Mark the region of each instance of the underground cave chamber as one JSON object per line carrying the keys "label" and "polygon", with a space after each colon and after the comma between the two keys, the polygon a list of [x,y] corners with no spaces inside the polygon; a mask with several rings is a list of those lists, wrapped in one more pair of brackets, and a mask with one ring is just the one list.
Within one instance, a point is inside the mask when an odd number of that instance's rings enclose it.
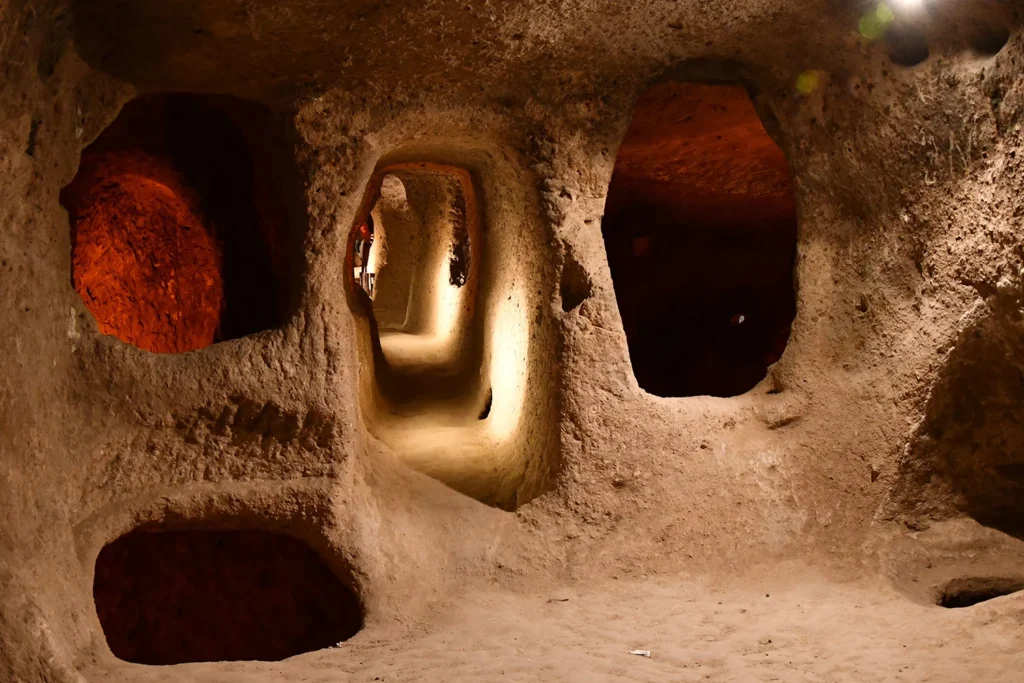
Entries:
{"label": "underground cave chamber", "polygon": [[113,655],[128,662],[153,665],[242,660],[275,661],[328,647],[353,637],[363,626],[363,611],[350,577],[342,581],[309,545],[291,536],[257,530],[134,530],[102,548],[96,560],[93,593],[98,619]]}
{"label": "underground cave chamber", "polygon": [[[540,494],[551,481],[552,419],[548,382],[529,383],[540,376],[547,354],[535,352],[549,331],[531,333],[541,322],[529,313],[541,291],[523,286],[528,274],[541,267],[536,257],[515,259],[536,228],[518,219],[527,200],[500,199],[484,206],[486,182],[466,168],[429,162],[404,162],[382,166],[371,181],[363,215],[350,232],[347,269],[373,336],[372,380],[363,402],[368,427],[412,467],[488,504],[511,509]],[[535,449],[522,452],[525,425],[536,425]],[[530,391],[545,399],[529,406]]]}
{"label": "underground cave chamber", "polygon": [[796,209],[787,163],[780,148],[768,135],[746,90],[738,86],[667,81],[654,85],[638,99],[628,131],[619,150],[607,198],[602,230],[618,306],[626,333],[633,372],[642,390],[661,397],[734,396],[748,392],[766,376],[768,366],[777,361],[785,348],[795,313],[794,269],[797,233]]}
{"label": "underground cave chamber", "polygon": [[78,173],[61,194],[61,202],[68,211],[72,236],[72,283],[102,332],[151,352],[178,353],[204,348],[218,341],[237,338],[278,326],[284,319],[289,303],[290,261],[287,239],[286,158],[270,112],[260,105],[229,97],[173,93],[144,95],[127,103],[113,122],[83,151]]}

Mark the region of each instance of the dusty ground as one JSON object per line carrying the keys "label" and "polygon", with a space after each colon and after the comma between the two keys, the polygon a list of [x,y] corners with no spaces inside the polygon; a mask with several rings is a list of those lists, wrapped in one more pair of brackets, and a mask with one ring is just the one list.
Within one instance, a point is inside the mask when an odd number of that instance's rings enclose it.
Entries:
{"label": "dusty ground", "polygon": [[[1023,623],[1020,594],[959,610],[936,607],[936,590],[953,579],[1018,581],[1024,573],[1024,462],[1019,446],[1024,337],[1024,42],[1020,2],[934,1],[923,15],[879,18],[877,3],[789,0],[683,2],[596,0],[326,2],[0,0],[0,682],[36,683],[321,680],[701,680],[1018,680]],[[600,227],[614,162],[635,102],[652,82],[671,78],[744,85],[764,126],[786,156],[797,207],[796,315],[785,351],[756,388],[732,398],[658,398],[641,391],[634,376]],[[273,269],[292,278],[282,323],[186,354],[152,354],[105,334],[72,286],[71,227],[59,194],[75,177],[82,153],[135,95],[152,91],[186,91],[240,96],[268,107],[288,155],[273,183],[290,199]],[[378,340],[368,306],[351,287],[350,230],[374,203],[368,188],[377,171],[404,162],[465,168],[480,188],[485,252],[479,260],[482,349],[478,374],[494,391],[486,432],[501,444],[448,468],[464,478],[468,497],[407,466],[400,448],[375,435]],[[336,575],[351,583],[365,610],[366,628],[341,647],[281,662],[140,667],[113,659],[92,597],[96,560],[103,547],[139,526],[161,529],[261,530],[287,534],[308,545]],[[633,647],[653,650],[650,660],[627,654]]]}
{"label": "dusty ground", "polygon": [[[471,593],[404,630],[376,632],[371,628],[332,651],[295,658],[279,665],[187,665],[178,670],[94,665],[86,670],[87,680],[103,683],[131,680],[141,683],[169,682],[185,679],[199,683],[398,681],[629,681],[657,683],[665,681],[781,681],[787,683],[829,681],[1018,681],[1024,662],[1022,623],[1024,616],[1024,595],[1002,598],[959,611],[908,603],[905,597],[878,583],[837,583],[826,580],[808,567],[790,567],[790,578],[760,577],[741,585],[716,586],[705,581],[652,576],[643,581],[615,580],[592,586],[546,587],[529,596],[498,590]],[[628,654],[635,649],[650,650],[651,658]]]}

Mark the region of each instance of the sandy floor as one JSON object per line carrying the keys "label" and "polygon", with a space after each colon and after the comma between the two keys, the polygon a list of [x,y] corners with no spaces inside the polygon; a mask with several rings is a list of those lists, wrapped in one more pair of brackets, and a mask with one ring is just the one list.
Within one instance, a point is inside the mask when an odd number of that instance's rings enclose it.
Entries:
{"label": "sandy floor", "polygon": [[[529,597],[501,591],[476,593],[432,617],[430,626],[416,625],[395,636],[371,625],[342,647],[274,664],[209,664],[156,668],[120,664],[83,671],[89,683],[153,682],[244,683],[256,682],[323,683],[346,681],[581,681],[673,682],[678,681],[908,681],[1024,681],[1024,592],[961,610],[915,604],[887,587],[829,583],[816,577],[795,585],[768,584],[716,589],[694,582],[653,581],[640,583],[614,581],[585,591],[572,588]],[[651,650],[651,658],[628,654],[631,649]]]}

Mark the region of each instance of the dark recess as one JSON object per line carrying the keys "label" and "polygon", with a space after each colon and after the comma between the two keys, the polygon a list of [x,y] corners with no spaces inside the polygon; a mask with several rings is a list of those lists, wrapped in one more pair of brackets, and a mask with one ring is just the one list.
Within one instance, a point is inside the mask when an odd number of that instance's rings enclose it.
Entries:
{"label": "dark recess", "polygon": [[942,367],[926,406],[924,419],[901,464],[901,497],[910,516],[937,518],[966,514],[982,524],[1024,539],[1024,452],[1019,445],[1024,442],[1024,422],[1020,418],[1024,403],[1024,319],[1014,296],[990,296],[988,312],[960,334]]}
{"label": "dark recess", "polygon": [[[280,285],[271,260],[271,248],[277,246],[268,243],[283,226],[268,222],[283,219],[282,199],[277,198],[277,206],[267,207],[277,215],[261,216],[257,202],[267,199],[257,195],[268,187],[257,189],[253,155],[242,130],[229,115],[230,110],[214,99],[209,101],[190,96],[175,96],[167,101],[168,124],[166,138],[168,148],[187,182],[200,194],[205,211],[223,245],[223,272],[225,287],[225,302],[220,331],[221,339],[233,339],[276,326],[282,321],[286,299],[279,293]],[[252,116],[245,109],[260,109],[257,105],[235,101],[239,116]],[[269,137],[269,130],[261,133]]]}
{"label": "dark recess", "polygon": [[136,530],[104,547],[96,561],[94,595],[97,613],[111,651],[122,660],[141,664],[164,665],[192,662],[251,660],[277,661],[306,652],[326,648],[352,637],[362,628],[363,610],[353,590],[336,576],[310,547],[291,536],[252,530],[221,531],[185,530],[149,532]]}
{"label": "dark recess", "polygon": [[895,27],[886,32],[886,38],[888,54],[891,61],[898,66],[911,67],[921,64],[929,57],[929,48],[926,40],[922,34],[913,28],[905,27]]}
{"label": "dark recess", "polygon": [[968,32],[968,38],[971,48],[977,53],[984,56],[994,56],[1001,52],[1008,42],[1011,34],[1009,28],[1003,25],[991,23],[980,23],[971,27]]}
{"label": "dark recess", "polygon": [[[641,389],[660,397],[708,395],[726,397],[746,393],[766,376],[768,366],[781,358],[795,314],[796,211],[785,158],[763,128],[753,105],[743,88],[670,82],[653,86],[638,102],[629,132],[620,149],[609,191],[602,231],[633,370]],[[563,307],[574,305],[576,297],[566,297],[565,285],[576,280],[569,260],[563,275]]]}
{"label": "dark recess", "polygon": [[453,208],[453,219],[454,229],[452,249],[449,261],[449,281],[452,286],[461,287],[466,284],[470,270],[470,240],[468,228],[468,218],[465,203],[465,198],[460,191],[456,204]]}
{"label": "dark recess", "polygon": [[484,420],[488,418],[493,404],[493,389],[488,387],[484,405],[478,415],[478,420]]}
{"label": "dark recess", "polygon": [[1024,590],[1024,577],[972,577],[955,579],[946,584],[944,588],[940,591],[936,602],[940,606],[948,608],[959,608],[968,607],[989,600]]}
{"label": "dark recess", "polygon": [[592,295],[592,283],[587,273],[571,249],[567,247],[560,282],[560,294],[563,312],[573,311]]}

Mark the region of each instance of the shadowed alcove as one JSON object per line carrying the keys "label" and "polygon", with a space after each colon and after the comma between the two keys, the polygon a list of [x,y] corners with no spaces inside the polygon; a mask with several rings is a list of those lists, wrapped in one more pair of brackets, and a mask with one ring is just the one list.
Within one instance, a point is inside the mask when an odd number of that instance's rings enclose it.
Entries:
{"label": "shadowed alcove", "polygon": [[287,206],[282,188],[286,185],[286,155],[269,111],[260,105],[229,97],[175,93],[144,95],[126,104],[114,122],[83,152],[78,173],[60,195],[72,225],[72,284],[98,322],[99,330],[151,352],[170,353],[189,351],[277,326],[282,322],[289,304],[289,251],[286,244]]}
{"label": "shadowed alcove", "polygon": [[965,327],[945,359],[927,403],[923,419],[914,432],[901,463],[901,476],[896,497],[908,519],[968,516],[982,524],[1024,539],[1024,454],[1020,445],[1024,440],[1024,423],[1019,419],[1024,405],[1024,320],[1017,297],[1004,294],[990,299],[983,313]]}
{"label": "shadowed alcove", "polygon": [[341,581],[315,552],[303,542],[286,535],[254,530],[213,531],[203,530],[135,530],[104,547],[97,558],[93,591],[97,613],[111,652],[123,660],[142,664],[163,665],[190,662],[249,660],[277,661],[310,651],[326,648],[352,637],[363,627],[362,607],[349,582]]}
{"label": "shadowed alcove", "polygon": [[602,228],[616,296],[627,337],[633,370],[641,388],[657,396],[736,396],[754,387],[783,353],[795,313],[794,268],[797,230],[796,212],[786,160],[778,146],[767,134],[746,91],[742,87],[669,81],[652,86],[637,102],[630,128],[620,148],[609,190]]}

